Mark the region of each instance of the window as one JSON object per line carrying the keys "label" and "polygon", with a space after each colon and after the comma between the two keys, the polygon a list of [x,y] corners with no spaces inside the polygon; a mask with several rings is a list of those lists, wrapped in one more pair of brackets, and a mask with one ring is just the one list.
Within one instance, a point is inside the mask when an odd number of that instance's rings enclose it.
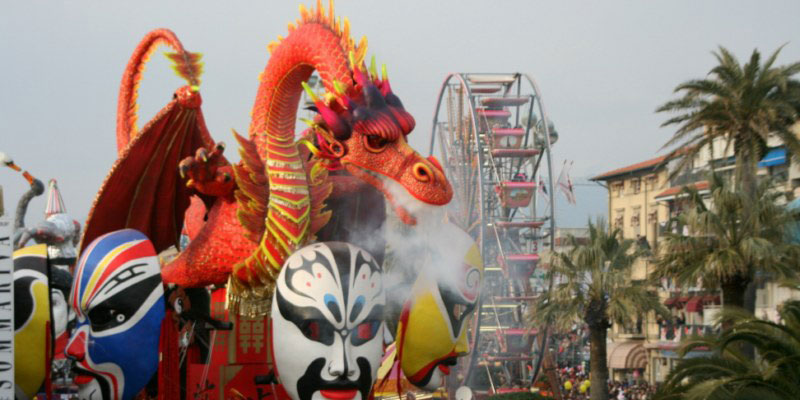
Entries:
{"label": "window", "polygon": [[774,181],[779,184],[784,183],[788,180],[789,173],[787,164],[782,164],[770,167],[769,166],[768,172]]}
{"label": "window", "polygon": [[650,204],[649,204],[647,220],[648,223],[654,223],[658,222],[658,209],[657,204],[653,203],[652,203]]}
{"label": "window", "polygon": [[622,228],[624,224],[624,209],[617,209],[616,212],[616,216],[614,220],[614,227],[617,228]]}
{"label": "window", "polygon": [[621,180],[620,182],[616,182],[612,184],[612,191],[614,195],[614,197],[618,197],[618,198],[622,196],[622,192],[624,184]]}
{"label": "window", "polygon": [[646,190],[649,191],[653,191],[656,189],[658,181],[658,176],[656,175],[649,175],[646,179]]}
{"label": "window", "polygon": [[640,193],[641,189],[641,180],[638,178],[631,180],[631,189],[633,194],[637,194]]}
{"label": "window", "polygon": [[640,225],[640,221],[641,207],[637,206],[633,207],[632,211],[631,222],[631,226],[634,227],[639,227]]}

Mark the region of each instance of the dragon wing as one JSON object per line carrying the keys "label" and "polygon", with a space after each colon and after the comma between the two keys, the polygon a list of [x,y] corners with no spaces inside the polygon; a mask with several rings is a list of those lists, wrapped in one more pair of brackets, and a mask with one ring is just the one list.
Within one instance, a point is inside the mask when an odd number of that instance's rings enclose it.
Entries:
{"label": "dragon wing", "polygon": [[199,93],[188,87],[179,89],[190,101],[180,95],[160,111],[127,145],[115,163],[96,197],[88,218],[81,243],[81,249],[97,237],[109,232],[126,228],[136,229],[148,236],[158,252],[177,244],[183,224],[184,214],[190,203],[191,190],[182,183],[178,170],[178,164],[183,158],[194,155],[199,147],[213,147],[199,104]]}
{"label": "dragon wing", "polygon": [[[112,231],[127,228],[137,229],[150,238],[158,252],[178,243],[184,220],[184,214],[190,203],[190,189],[185,187],[179,176],[178,164],[183,158],[194,155],[199,147],[212,148],[214,144],[206,127],[200,106],[202,102],[198,89],[203,66],[200,53],[187,52],[173,31],[165,29],[157,29],[147,33],[134,50],[123,74],[117,112],[117,136],[118,158],[97,195],[87,220],[81,243],[81,249],[97,237]],[[172,99],[141,131],[136,128],[138,88],[145,66],[151,55],[160,45],[166,45],[175,51],[166,55],[173,63],[173,70],[189,84],[177,90]]]}

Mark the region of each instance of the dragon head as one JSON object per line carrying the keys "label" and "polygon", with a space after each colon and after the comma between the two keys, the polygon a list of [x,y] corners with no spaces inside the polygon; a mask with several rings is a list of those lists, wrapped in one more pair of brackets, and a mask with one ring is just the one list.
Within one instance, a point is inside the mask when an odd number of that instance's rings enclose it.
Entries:
{"label": "dragon head", "polygon": [[372,185],[383,193],[404,223],[411,225],[416,224],[416,211],[426,205],[440,206],[448,203],[454,194],[440,164],[434,157],[424,158],[408,145],[406,137],[415,127],[415,120],[404,108],[399,98],[392,91],[384,65],[380,78],[376,71],[374,57],[368,72],[362,63],[355,63],[351,54],[354,85],[346,87],[334,79],[332,86],[335,90],[318,97],[304,82],[304,87],[314,103],[314,109],[318,114],[310,124],[316,133],[317,156],[327,160],[331,168],[344,168],[352,175]]}

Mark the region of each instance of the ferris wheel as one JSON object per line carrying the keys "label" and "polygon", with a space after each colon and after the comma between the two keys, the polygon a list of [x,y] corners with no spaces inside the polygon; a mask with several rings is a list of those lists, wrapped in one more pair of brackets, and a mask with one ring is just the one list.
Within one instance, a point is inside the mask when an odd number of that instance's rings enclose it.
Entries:
{"label": "ferris wheel", "polygon": [[528,75],[519,73],[457,73],[447,76],[441,88],[434,117],[430,149],[431,155],[437,150],[454,191],[448,212],[449,219],[471,235],[481,250],[485,268],[484,285],[478,309],[470,326],[469,336],[471,354],[460,361],[458,373],[453,374],[454,385],[495,391],[516,382],[535,382],[543,360],[547,339],[547,327],[529,328],[524,319],[526,307],[535,297],[546,294],[550,285],[539,267],[539,254],[545,245],[552,251],[552,233],[555,229],[551,147],[557,139],[557,133],[547,117],[538,86]]}

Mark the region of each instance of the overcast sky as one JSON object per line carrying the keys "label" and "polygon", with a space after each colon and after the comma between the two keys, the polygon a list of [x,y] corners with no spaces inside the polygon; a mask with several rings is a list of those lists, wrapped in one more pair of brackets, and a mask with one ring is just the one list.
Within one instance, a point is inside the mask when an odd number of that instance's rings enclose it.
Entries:
{"label": "overcast sky", "polygon": [[[800,60],[800,2],[795,1],[459,1],[340,1],[336,5],[337,14],[349,17],[354,37],[368,36],[369,52],[388,65],[393,88],[417,120],[417,130],[411,134],[411,145],[426,154],[438,88],[448,72],[517,71],[530,73],[539,83],[548,112],[561,136],[554,149],[557,166],[564,159],[574,160],[573,176],[578,179],[653,157],[672,132],[658,127],[666,116],[654,114],[654,108],[672,97],[672,89],[683,80],[704,76],[716,61],[709,52],[723,44],[745,61],[756,47],[767,53],[786,43],[778,64]],[[259,74],[268,60],[267,43],[287,33],[286,24],[299,16],[296,1],[227,2],[193,1],[73,2],[8,2],[0,15],[0,149],[44,182],[53,177],[59,181],[69,213],[84,221],[92,201],[115,157],[115,122],[118,89],[122,71],[134,47],[147,31],[163,26],[175,31],[188,50],[204,53],[205,69],[201,88],[205,118],[215,139],[233,143],[230,128],[246,133]],[[158,52],[149,65],[140,93],[142,123],[168,102],[174,89],[182,84]],[[560,226],[581,226],[589,215],[606,212],[605,190],[583,185],[578,192],[578,207],[559,203]],[[11,210],[27,185],[18,174],[0,168],[0,185],[4,187],[6,208]],[[28,224],[43,219],[44,195],[30,205]]]}

